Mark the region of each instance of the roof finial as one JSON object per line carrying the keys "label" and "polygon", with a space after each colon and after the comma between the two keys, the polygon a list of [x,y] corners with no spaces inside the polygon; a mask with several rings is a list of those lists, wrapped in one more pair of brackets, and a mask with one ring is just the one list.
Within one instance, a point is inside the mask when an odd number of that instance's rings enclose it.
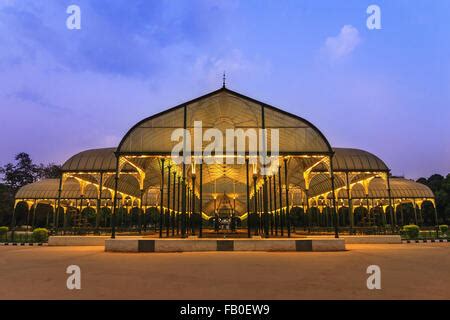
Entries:
{"label": "roof finial", "polygon": [[223,75],[223,88],[227,87],[226,86],[226,74],[224,70]]}

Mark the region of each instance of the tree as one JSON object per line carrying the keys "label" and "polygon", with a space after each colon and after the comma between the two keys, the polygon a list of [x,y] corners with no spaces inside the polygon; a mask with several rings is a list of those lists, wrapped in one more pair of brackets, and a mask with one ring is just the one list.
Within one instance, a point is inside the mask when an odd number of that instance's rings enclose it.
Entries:
{"label": "tree", "polygon": [[61,174],[61,167],[55,164],[44,165],[42,164],[38,165],[34,164],[29,154],[22,152],[14,156],[15,163],[9,163],[2,167],[0,167],[0,173],[2,176],[3,184],[0,184],[0,224],[7,225],[11,219],[14,202],[14,197],[17,191],[23,186],[34,182],[41,179],[52,178],[59,178]]}
{"label": "tree", "polygon": [[431,189],[435,195],[436,207],[438,214],[439,219],[439,223],[450,223],[450,173],[445,177],[439,174],[435,174],[427,178],[418,178],[417,182],[427,185]]}
{"label": "tree", "polygon": [[27,153],[22,152],[16,155],[15,158],[16,164],[10,163],[0,168],[0,173],[3,174],[3,180],[13,193],[14,195],[19,188],[27,184],[35,182],[39,176],[41,171],[38,166],[33,163],[30,157]]}
{"label": "tree", "polygon": [[0,172],[3,176],[3,180],[6,186],[10,188],[13,194],[24,185],[32,183],[38,180],[52,178],[59,178],[61,175],[61,166],[51,163],[47,165],[42,164],[38,165],[34,164],[28,153],[21,152],[15,156],[15,163],[7,163],[4,167],[0,167]]}
{"label": "tree", "polygon": [[11,220],[11,215],[12,213],[11,208],[14,202],[14,198],[8,187],[4,184],[0,184],[0,226],[9,226],[10,218]]}
{"label": "tree", "polygon": [[56,179],[60,178],[62,173],[62,169],[60,165],[57,165],[53,163],[51,163],[47,165],[40,164],[38,170],[39,173],[38,176],[39,179]]}

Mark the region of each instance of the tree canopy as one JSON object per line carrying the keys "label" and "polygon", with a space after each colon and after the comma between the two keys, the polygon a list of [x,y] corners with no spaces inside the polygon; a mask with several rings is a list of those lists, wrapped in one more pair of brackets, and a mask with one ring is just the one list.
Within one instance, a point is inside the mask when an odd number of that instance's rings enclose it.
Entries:
{"label": "tree canopy", "polygon": [[3,176],[2,180],[7,187],[14,193],[23,186],[45,178],[59,178],[61,174],[61,167],[52,163],[47,165],[41,164],[34,164],[29,154],[23,152],[16,155],[14,163],[9,163],[2,167],[0,167],[0,172]]}
{"label": "tree canopy", "polygon": [[437,211],[440,218],[440,223],[450,223],[450,173],[445,177],[439,174],[435,174],[427,178],[421,178],[416,181],[418,182],[427,185],[433,192],[435,194]]}
{"label": "tree canopy", "polygon": [[51,178],[59,178],[61,175],[61,166],[51,163],[46,165],[42,164],[34,164],[29,154],[22,152],[15,156],[13,163],[9,163],[1,167],[0,168],[0,172],[2,183],[0,183],[0,225],[8,224],[8,221],[11,217],[14,204],[14,198],[15,194],[22,186],[42,179]]}

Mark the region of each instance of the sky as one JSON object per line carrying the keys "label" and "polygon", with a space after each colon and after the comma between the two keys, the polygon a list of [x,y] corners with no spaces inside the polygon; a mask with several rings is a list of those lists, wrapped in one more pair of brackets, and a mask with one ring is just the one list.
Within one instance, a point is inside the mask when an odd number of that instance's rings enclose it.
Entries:
{"label": "sky", "polygon": [[[86,149],[116,146],[129,128],[141,119],[219,88],[224,70],[227,75],[227,87],[305,118],[322,130],[332,146],[360,148],[378,155],[391,169],[393,174],[412,178],[450,173],[450,0],[400,0],[290,1],[242,0],[183,0],[152,1],[126,0],[0,0],[0,166],[12,161],[16,153],[27,152],[38,163],[62,163],[72,155]],[[369,30],[366,24],[368,5],[377,4],[381,11],[381,29]],[[67,29],[67,6],[75,4],[81,9],[81,29]]]}

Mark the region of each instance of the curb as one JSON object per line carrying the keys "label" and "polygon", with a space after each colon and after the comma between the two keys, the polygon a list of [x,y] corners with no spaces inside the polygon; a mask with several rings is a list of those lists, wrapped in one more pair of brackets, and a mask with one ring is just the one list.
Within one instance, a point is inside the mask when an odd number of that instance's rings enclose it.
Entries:
{"label": "curb", "polygon": [[6,242],[2,244],[5,246],[47,246],[47,243],[12,243]]}
{"label": "curb", "polygon": [[437,242],[442,243],[446,243],[449,241],[446,239],[430,239],[426,240],[422,239],[423,240],[402,240],[402,243],[433,243]]}

